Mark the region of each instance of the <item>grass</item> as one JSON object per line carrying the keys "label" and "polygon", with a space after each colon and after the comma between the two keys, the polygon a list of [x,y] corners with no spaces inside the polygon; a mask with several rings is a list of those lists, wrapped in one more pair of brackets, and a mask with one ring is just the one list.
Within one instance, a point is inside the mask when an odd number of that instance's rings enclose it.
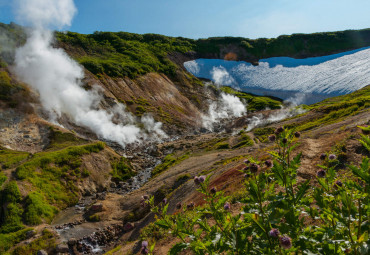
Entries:
{"label": "grass", "polygon": [[172,167],[178,164],[184,160],[190,157],[190,153],[186,153],[180,156],[176,156],[173,154],[169,154],[163,159],[161,164],[158,165],[153,169],[152,173],[152,177],[154,177],[165,171],[171,167]]}
{"label": "grass", "polygon": [[51,205],[49,205],[43,195],[37,192],[31,192],[25,199],[25,204],[26,206],[24,214],[24,221],[29,225],[37,225],[42,223],[42,219],[44,219],[49,223],[50,223],[54,216],[58,211],[58,209]]}
{"label": "grass", "polygon": [[12,233],[4,234],[0,233],[0,254],[4,254],[5,252],[11,248],[16,244],[26,239],[26,233],[31,230],[33,229],[31,228],[26,228]]}
{"label": "grass", "polygon": [[18,164],[29,157],[31,154],[27,152],[23,152],[10,150],[2,147],[0,145],[0,164],[3,169],[6,169],[11,168]]}
{"label": "grass", "polygon": [[252,139],[244,132],[242,131],[240,135],[240,137],[238,143],[232,147],[234,149],[246,147],[254,145],[254,143]]}
{"label": "grass", "polygon": [[56,246],[56,242],[53,233],[46,229],[44,229],[40,237],[33,241],[31,243],[16,247],[13,251],[5,254],[10,255],[18,255],[33,254],[37,254],[37,251],[42,250],[40,249],[47,250],[54,249]]}
{"label": "grass", "polygon": [[122,247],[120,244],[119,246],[118,246],[111,250],[103,254],[106,255],[111,255],[120,250]]}
{"label": "grass", "polygon": [[135,172],[134,173],[133,168],[129,161],[126,158],[122,157],[121,157],[119,161],[111,164],[113,170],[112,171],[112,180],[117,182],[126,180],[133,176],[134,176]]}

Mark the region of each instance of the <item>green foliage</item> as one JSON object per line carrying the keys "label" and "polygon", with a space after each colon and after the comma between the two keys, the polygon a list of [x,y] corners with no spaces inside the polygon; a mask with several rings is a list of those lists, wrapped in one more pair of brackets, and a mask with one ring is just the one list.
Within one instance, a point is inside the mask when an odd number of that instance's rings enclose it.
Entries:
{"label": "green foliage", "polygon": [[7,179],[6,175],[2,172],[0,172],[0,190],[3,184]]}
{"label": "green foliage", "polygon": [[73,182],[75,175],[79,176],[81,173],[80,168],[81,162],[81,157],[86,154],[96,153],[104,149],[104,143],[99,142],[97,143],[79,146],[68,147],[62,150],[36,153],[26,162],[17,167],[15,174],[18,179],[30,182],[37,192],[43,195],[49,204],[52,204],[61,209],[69,205],[73,205],[77,201],[78,197],[77,188]]}
{"label": "green foliage", "polygon": [[94,215],[90,215],[87,219],[89,220],[87,221],[94,222],[99,222],[101,220],[99,215],[97,214],[92,214]]}
{"label": "green foliage", "polygon": [[54,237],[53,233],[46,229],[44,229],[40,237],[33,241],[31,243],[16,247],[10,254],[13,255],[35,254],[37,254],[37,251],[44,249],[45,250],[54,249],[56,245],[55,237]]}
{"label": "green foliage", "polygon": [[12,80],[9,75],[6,71],[1,71],[0,69],[0,100],[10,101],[13,94],[21,89],[23,88],[18,84],[12,81]]}
{"label": "green foliage", "polygon": [[[246,176],[244,197],[238,198],[244,205],[239,213],[230,213],[230,204],[231,198],[226,196],[221,192],[216,191],[209,186],[209,176],[204,182],[199,184],[199,192],[203,194],[206,204],[201,207],[185,209],[173,215],[167,215],[168,205],[161,204],[155,207],[153,198],[149,199],[150,206],[157,217],[157,221],[148,230],[155,234],[157,238],[150,238],[144,231],[141,236],[153,243],[169,234],[176,236],[179,242],[170,249],[170,254],[178,254],[183,251],[190,252],[194,254],[368,254],[368,248],[370,243],[369,236],[370,203],[369,199],[370,171],[370,158],[364,157],[360,166],[348,166],[352,171],[353,176],[343,176],[338,174],[328,162],[321,166],[322,170],[318,174],[317,180],[319,187],[311,186],[310,179],[297,184],[297,171],[300,166],[301,158],[301,152],[293,157],[292,152],[297,145],[295,132],[281,128],[275,131],[276,137],[275,141],[276,151],[270,152],[274,159],[273,163],[263,163],[250,157],[243,171]],[[306,222],[315,222],[308,226]]]}
{"label": "green foliage", "polygon": [[263,128],[257,128],[253,129],[253,132],[257,139],[261,142],[267,142],[269,133],[270,134],[273,133],[274,129],[270,127],[267,127]]}
{"label": "green foliage", "polygon": [[240,136],[239,140],[237,144],[233,146],[233,149],[245,147],[250,146],[251,146],[255,143],[253,141],[246,133],[242,132]]}
{"label": "green foliage", "polygon": [[23,210],[20,205],[20,204],[11,202],[11,203],[6,204],[5,211],[4,216],[3,214],[3,219],[1,222],[0,233],[6,234],[9,233],[18,231],[24,228],[23,224],[22,223],[22,216]]}
{"label": "green foliage", "polygon": [[0,163],[3,169],[11,168],[20,162],[28,158],[30,154],[26,152],[13,151],[13,150],[6,149],[0,146]]}
{"label": "green foliage", "polygon": [[119,246],[118,246],[111,250],[103,254],[106,255],[111,255],[120,250],[122,247],[120,244]]}
{"label": "green foliage", "polygon": [[62,132],[51,127],[50,128],[50,137],[49,135],[50,142],[47,148],[49,150],[56,150],[61,149],[66,147],[79,145],[87,143],[86,141],[82,139],[77,137],[75,134]]}
{"label": "green foliage", "polygon": [[21,194],[17,185],[16,181],[11,181],[7,183],[1,193],[1,202],[4,203],[15,203],[20,202],[21,198]]}
{"label": "green foliage", "polygon": [[25,200],[25,206],[24,219],[26,224],[31,225],[37,225],[42,223],[42,219],[45,219],[50,223],[54,216],[58,211],[55,207],[48,204],[45,199],[40,193],[35,192],[28,194],[28,195]]}
{"label": "green foliage", "polygon": [[2,254],[4,253],[16,244],[26,239],[26,233],[31,230],[33,230],[30,228],[26,228],[28,229],[23,229],[16,232],[6,234],[0,233],[0,254]]}
{"label": "green foliage", "polygon": [[172,167],[186,159],[190,157],[190,155],[191,154],[187,153],[180,156],[176,156],[173,154],[169,154],[163,158],[162,163],[158,165],[153,169],[152,173],[152,177],[154,177]]}
{"label": "green foliage", "polygon": [[134,176],[135,172],[134,174],[133,168],[127,159],[123,157],[121,157],[119,161],[119,162],[112,163],[112,180],[117,181],[123,181],[128,179],[133,176]]}
{"label": "green foliage", "polygon": [[226,142],[220,142],[216,144],[215,144],[214,148],[217,150],[225,149],[229,149],[230,147],[230,145]]}

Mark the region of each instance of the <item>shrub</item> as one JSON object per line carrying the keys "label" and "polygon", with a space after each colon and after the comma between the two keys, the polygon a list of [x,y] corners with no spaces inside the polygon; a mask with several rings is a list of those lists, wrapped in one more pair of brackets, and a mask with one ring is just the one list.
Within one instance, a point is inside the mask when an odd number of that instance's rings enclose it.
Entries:
{"label": "shrub", "polygon": [[40,193],[34,192],[28,195],[25,200],[25,206],[24,219],[27,224],[32,225],[36,225],[42,223],[42,219],[46,219],[50,224],[50,222],[54,216],[58,211],[55,207],[48,204],[45,199]]}

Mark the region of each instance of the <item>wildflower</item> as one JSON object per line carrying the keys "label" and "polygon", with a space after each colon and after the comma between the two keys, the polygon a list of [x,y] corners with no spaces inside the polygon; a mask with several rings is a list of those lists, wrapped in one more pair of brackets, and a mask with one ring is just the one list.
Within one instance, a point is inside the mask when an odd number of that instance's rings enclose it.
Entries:
{"label": "wildflower", "polygon": [[200,177],[196,176],[194,178],[194,183],[196,184],[200,184],[199,178]]}
{"label": "wildflower", "polygon": [[210,192],[211,194],[215,194],[217,191],[216,187],[212,187],[214,188],[211,188]]}
{"label": "wildflower", "polygon": [[142,241],[141,245],[142,245],[143,248],[147,248],[148,246],[148,241]]}
{"label": "wildflower", "polygon": [[243,169],[246,171],[250,169],[250,168],[251,167],[247,166]]}
{"label": "wildflower", "polygon": [[268,138],[270,142],[274,142],[276,140],[276,136],[274,135],[270,135]]}
{"label": "wildflower", "polygon": [[279,237],[280,233],[278,229],[274,228],[269,231],[269,236],[276,238]]}
{"label": "wildflower", "polygon": [[167,204],[167,199],[165,197],[162,201],[163,204]]}
{"label": "wildflower", "polygon": [[279,134],[283,132],[284,130],[284,128],[282,127],[278,127],[275,131],[276,134]]}
{"label": "wildflower", "polygon": [[227,201],[224,205],[224,209],[226,210],[230,210],[230,203],[228,202]]}
{"label": "wildflower", "polygon": [[286,144],[288,142],[287,138],[283,138],[282,141],[283,144]]}
{"label": "wildflower", "polygon": [[301,136],[301,133],[297,131],[297,132],[294,133],[294,135],[297,139],[298,138]]}
{"label": "wildflower", "polygon": [[206,177],[204,176],[199,176],[199,182],[202,183],[205,181]]}
{"label": "wildflower", "polygon": [[284,236],[280,237],[280,245],[285,249],[290,249],[292,246],[291,238],[287,236]]}
{"label": "wildflower", "polygon": [[244,175],[244,178],[247,178],[245,179],[250,178],[250,174],[247,173]]}
{"label": "wildflower", "polygon": [[328,160],[335,160],[336,159],[336,155],[332,154],[330,154],[328,158],[330,159]]}
{"label": "wildflower", "polygon": [[252,173],[256,173],[259,169],[259,165],[255,164],[257,163],[252,163],[250,166],[250,170]]}
{"label": "wildflower", "polygon": [[339,180],[337,180],[334,185],[336,188],[344,186],[343,185],[343,183]]}
{"label": "wildflower", "polygon": [[147,195],[143,195],[142,198],[142,200],[148,200],[149,198],[149,196]]}
{"label": "wildflower", "polygon": [[325,152],[324,154],[323,152],[320,156],[321,161],[322,160],[325,160],[326,156]]}
{"label": "wildflower", "polygon": [[177,210],[178,209],[181,209],[182,206],[181,202],[178,202],[176,205]]}
{"label": "wildflower", "polygon": [[325,177],[326,173],[324,169],[323,171],[322,169],[317,172],[317,177],[321,178]]}
{"label": "wildflower", "polygon": [[265,165],[269,168],[273,166],[273,162],[270,160],[266,160],[265,163]]}
{"label": "wildflower", "polygon": [[249,161],[251,160],[248,159],[244,160],[245,165],[246,164],[249,164],[251,162]]}

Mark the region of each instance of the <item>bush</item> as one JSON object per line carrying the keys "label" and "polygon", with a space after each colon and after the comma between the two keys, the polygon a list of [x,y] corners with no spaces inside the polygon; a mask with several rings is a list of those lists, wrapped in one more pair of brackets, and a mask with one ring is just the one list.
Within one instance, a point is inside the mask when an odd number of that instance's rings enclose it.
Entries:
{"label": "bush", "polygon": [[2,203],[15,203],[20,202],[21,198],[21,194],[17,185],[16,181],[9,181],[11,182],[7,183],[2,191],[1,198]]}
{"label": "bush", "polygon": [[34,192],[28,195],[25,200],[25,206],[24,219],[26,223],[26,224],[33,225],[37,225],[42,223],[42,219],[46,219],[48,223],[50,223],[54,216],[58,211],[55,207],[48,204],[45,199],[40,193]]}
{"label": "bush", "polygon": [[127,159],[123,157],[121,157],[119,161],[120,162],[113,163],[112,166],[112,180],[116,181],[117,182],[126,180],[135,175],[132,167]]}

